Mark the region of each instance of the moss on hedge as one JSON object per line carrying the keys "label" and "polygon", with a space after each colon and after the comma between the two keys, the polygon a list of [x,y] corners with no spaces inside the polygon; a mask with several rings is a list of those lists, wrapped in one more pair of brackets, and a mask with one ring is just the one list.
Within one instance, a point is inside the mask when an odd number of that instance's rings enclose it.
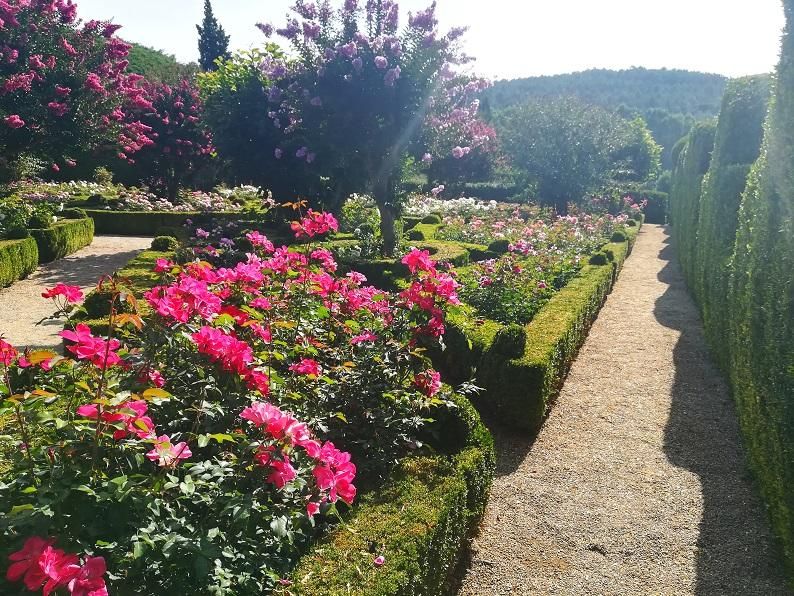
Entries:
{"label": "moss on hedge", "polygon": [[39,255],[37,243],[31,236],[20,240],[0,240],[0,288],[10,285],[16,281],[24,278],[35,270],[39,263]]}
{"label": "moss on hedge", "polygon": [[[445,431],[448,427],[461,446],[453,456],[406,458],[385,487],[364,496],[353,510],[346,524],[319,542],[301,561],[293,574],[292,593],[306,595],[353,594],[401,596],[439,595],[445,593],[450,575],[462,553],[468,537],[482,515],[493,475],[495,461],[492,439],[472,407],[465,398],[456,397],[457,407],[437,422]],[[375,556],[385,556],[385,564],[379,568],[373,564]]]}
{"label": "moss on hedge", "polygon": [[38,245],[39,263],[47,263],[64,257],[92,243],[94,235],[94,223],[90,218],[71,220],[62,220],[45,229],[31,229],[30,233]]}

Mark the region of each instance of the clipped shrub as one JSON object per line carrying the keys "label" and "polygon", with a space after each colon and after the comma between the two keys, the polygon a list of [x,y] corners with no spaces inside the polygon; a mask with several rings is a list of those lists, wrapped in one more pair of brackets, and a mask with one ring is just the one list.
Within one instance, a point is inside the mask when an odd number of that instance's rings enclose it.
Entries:
{"label": "clipped shrub", "polygon": [[78,220],[66,220],[58,222],[46,229],[33,229],[29,231],[38,245],[39,261],[45,263],[62,258],[92,243],[94,235],[94,221],[90,218]]}
{"label": "clipped shrub", "polygon": [[402,216],[403,228],[405,230],[409,230],[422,222],[422,218],[409,216]]}
{"label": "clipped shrub", "polygon": [[34,213],[28,221],[29,228],[38,229],[45,229],[50,228],[53,224],[53,219],[51,215],[47,213]]}
{"label": "clipped shrub", "polygon": [[435,213],[431,213],[423,218],[420,223],[427,224],[441,224],[443,220],[440,214]]}
{"label": "clipped shrub", "polygon": [[609,261],[607,255],[603,252],[599,252],[592,255],[589,259],[589,264],[596,266],[601,266],[606,265]]}
{"label": "clipped shrub", "polygon": [[609,248],[604,248],[603,251],[609,261],[612,262],[615,260],[615,253],[613,249]]}
{"label": "clipped shrub", "polygon": [[617,243],[621,242],[625,242],[627,239],[626,235],[623,231],[619,230],[617,230],[612,234],[611,241]]}
{"label": "clipped shrub", "polygon": [[[108,290],[96,289],[88,294],[85,299],[83,305],[86,311],[85,315],[90,319],[94,319],[108,316],[111,311],[111,301],[113,298],[113,293]],[[116,313],[125,313],[134,312],[134,308],[125,301],[116,300],[115,305]]]}
{"label": "clipped shrub", "polygon": [[30,237],[30,233],[28,229],[24,227],[15,227],[8,230],[6,234],[8,239],[22,239]]}
{"label": "clipped shrub", "polygon": [[85,210],[81,208],[66,208],[61,211],[58,215],[64,219],[86,219],[87,215]]}
{"label": "clipped shrub", "polygon": [[488,246],[488,251],[499,254],[504,254],[509,251],[510,241],[506,239],[502,239],[491,242]]}
{"label": "clipped shrub", "polygon": [[34,238],[27,237],[19,240],[0,240],[0,288],[10,285],[16,281],[22,279],[37,269],[39,261],[38,248]]}
{"label": "clipped shrub", "polygon": [[165,236],[158,236],[153,239],[151,245],[151,249],[157,251],[173,251],[180,247],[178,239],[172,236],[163,235]]}
{"label": "clipped shrub", "polygon": [[408,230],[407,235],[408,240],[415,241],[421,241],[425,240],[425,236],[423,232],[415,229],[410,229],[412,230]]}
{"label": "clipped shrub", "polygon": [[491,349],[492,353],[497,354],[506,359],[510,359],[517,358],[523,355],[525,349],[527,337],[526,327],[518,324],[511,324],[500,329],[494,339]]}
{"label": "clipped shrub", "polygon": [[636,227],[637,225],[637,221],[633,219],[630,219],[626,221],[625,224],[626,225],[630,227]]}
{"label": "clipped shrub", "polygon": [[[645,222],[655,224],[662,224],[666,223],[669,206],[669,193],[660,191],[648,189],[641,189],[631,195],[638,201],[648,201],[644,210]],[[669,178],[670,174],[666,172]]]}

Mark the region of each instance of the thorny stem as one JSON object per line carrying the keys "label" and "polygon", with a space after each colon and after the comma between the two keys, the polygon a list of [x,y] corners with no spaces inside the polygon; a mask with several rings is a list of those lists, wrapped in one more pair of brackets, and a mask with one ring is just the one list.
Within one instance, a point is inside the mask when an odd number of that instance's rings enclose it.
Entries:
{"label": "thorny stem", "polygon": [[94,443],[93,454],[92,469],[95,468],[98,460],[101,435],[101,418],[103,409],[101,399],[104,392],[106,379],[107,363],[109,359],[110,348],[115,328],[115,321],[116,309],[115,302],[119,295],[116,291],[111,298],[111,307],[109,317],[109,323],[108,336],[106,341],[105,352],[103,360],[103,366],[101,370],[99,383],[96,394],[95,399],[97,406],[97,418]]}

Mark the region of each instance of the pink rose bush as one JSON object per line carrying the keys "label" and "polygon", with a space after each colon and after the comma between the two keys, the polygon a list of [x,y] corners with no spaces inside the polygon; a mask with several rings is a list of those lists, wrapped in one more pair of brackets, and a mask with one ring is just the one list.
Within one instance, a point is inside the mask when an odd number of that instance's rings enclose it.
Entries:
{"label": "pink rose bush", "polygon": [[[121,280],[103,280],[103,289],[113,295],[106,336],[74,320],[62,334],[66,356],[44,351],[20,351],[0,339],[0,414],[12,421],[18,448],[12,451],[11,472],[0,486],[0,508],[8,513],[0,527],[8,558],[6,577],[11,589],[96,595],[121,591],[186,593],[198,585],[220,594],[260,594],[278,586],[313,539],[354,503],[361,486],[379,482],[402,457],[421,449],[429,439],[434,413],[447,406],[448,391],[419,354],[443,333],[445,308],[457,303],[457,282],[424,252],[412,249],[403,260],[413,273],[409,285],[397,295],[368,286],[363,275],[340,268],[329,251],[310,243],[280,248],[259,230],[242,230],[234,239],[248,242],[249,253],[204,243],[181,253],[178,260],[157,264],[160,282],[143,296],[151,312],[145,317],[121,305],[134,304]],[[306,236],[325,233],[336,221],[326,214],[308,211],[292,228]],[[77,289],[59,284],[45,293],[62,312],[80,313]],[[68,548],[59,551],[52,536]]]}

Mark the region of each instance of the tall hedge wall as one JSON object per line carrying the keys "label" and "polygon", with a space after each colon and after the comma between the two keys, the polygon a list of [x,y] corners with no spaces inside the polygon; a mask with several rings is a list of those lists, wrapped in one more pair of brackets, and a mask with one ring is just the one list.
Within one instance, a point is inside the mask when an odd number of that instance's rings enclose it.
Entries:
{"label": "tall hedge wall", "polygon": [[728,316],[727,297],[730,277],[728,267],[734,248],[740,202],[751,166],[758,159],[763,135],[763,126],[769,99],[769,79],[766,75],[733,80],[728,83],[718,122],[711,164],[702,186],[696,240],[693,285],[700,300],[707,337],[723,368],[728,364],[727,350],[728,328],[725,324]]}
{"label": "tall hedge wall", "polygon": [[35,271],[39,262],[38,248],[36,242],[32,237],[18,240],[0,240],[0,288],[5,287]]}
{"label": "tall hedge wall", "polygon": [[696,124],[686,138],[685,142],[677,152],[677,160],[674,166],[670,202],[670,218],[673,225],[673,234],[684,274],[690,283],[695,277],[695,264],[696,242],[702,181],[709,168],[714,141],[716,127],[713,121]]}
{"label": "tall hedge wall", "polygon": [[730,287],[730,371],[740,420],[752,465],[769,508],[774,528],[781,539],[790,575],[794,577],[794,143],[794,0],[786,0],[784,4],[787,24],[760,158],[753,167],[741,205],[732,266],[733,276]]}
{"label": "tall hedge wall", "polygon": [[675,238],[684,270],[703,311],[706,332],[718,361],[726,370],[730,379],[749,461],[769,510],[774,529],[782,544],[785,560],[794,586],[794,31],[794,0],[783,0],[787,21],[780,61],[767,110],[768,85],[762,78],[749,78],[730,82],[720,114],[713,159],[701,193],[697,192],[698,172],[706,152],[706,130],[692,132],[680,152],[671,197]]}

